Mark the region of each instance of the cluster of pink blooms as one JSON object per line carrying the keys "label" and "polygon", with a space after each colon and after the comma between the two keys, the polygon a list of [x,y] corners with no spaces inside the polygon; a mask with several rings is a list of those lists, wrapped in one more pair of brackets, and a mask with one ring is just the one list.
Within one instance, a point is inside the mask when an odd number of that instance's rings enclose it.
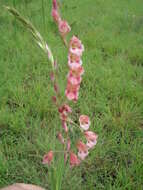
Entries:
{"label": "cluster of pink blooms", "polygon": [[[69,155],[69,159],[70,165],[71,167],[76,166],[78,166],[82,160],[83,160],[88,156],[89,152],[89,150],[93,148],[96,144],[97,143],[98,135],[92,131],[89,131],[90,122],[89,117],[85,115],[81,115],[79,119],[80,127],[85,138],[86,142],[85,144],[82,140],[78,140],[76,144],[76,147],[78,151],[78,152],[76,155],[71,149],[71,141],[68,137],[67,139],[63,137],[64,136],[60,133],[57,134],[58,139],[66,148],[65,152],[64,150],[64,154],[65,162],[66,162],[68,158],[68,154]],[[51,163],[53,159],[54,151],[50,151],[45,155],[44,155],[43,159],[43,163],[46,164],[51,164]],[[71,112],[71,108],[69,111],[69,106],[65,105],[63,105],[68,107],[68,108],[67,112],[66,109],[62,108],[64,111],[61,113],[63,118],[64,120],[66,116],[67,118],[67,113]],[[68,128],[67,129],[66,127],[65,132],[68,133]]]}
{"label": "cluster of pink blooms", "polygon": [[70,39],[69,48],[68,60],[69,72],[67,78],[67,85],[66,89],[65,94],[68,100],[77,101],[80,87],[80,84],[82,79],[81,75],[82,76],[84,72],[84,70],[82,66],[82,62],[81,57],[84,50],[84,47],[81,42],[77,37],[73,36],[71,40]]}
{"label": "cluster of pink blooms", "polygon": [[59,12],[58,7],[57,1],[55,0],[53,0],[52,13],[52,15],[53,19],[58,26],[59,31],[65,43],[65,38],[67,34],[71,31],[71,29],[68,23],[66,22],[68,21],[62,20],[62,19]]}
{"label": "cluster of pink blooms", "polygon": [[71,167],[79,165],[81,161],[85,159],[88,155],[89,154],[89,150],[93,148],[96,144],[97,142],[98,136],[97,134],[93,132],[88,130],[90,125],[90,121],[88,116],[84,115],[81,115],[79,119],[81,129],[83,130],[83,133],[85,137],[86,141],[86,143],[85,143],[81,140],[78,141],[76,145],[77,151],[78,149],[78,154],[76,155],[75,153],[71,152],[70,153],[70,165]]}
{"label": "cluster of pink blooms", "polygon": [[[75,124],[69,116],[72,112],[71,108],[68,104],[64,103],[60,105],[56,103],[59,96],[59,89],[57,84],[55,81],[55,77],[53,73],[52,72],[51,78],[56,94],[57,95],[53,97],[53,100],[56,104],[62,124],[62,128],[64,132],[63,135],[60,131],[57,135],[57,137],[59,141],[64,147],[64,151],[59,151],[57,152],[64,153],[64,158],[65,164],[69,159],[70,167],[77,166],[81,163],[82,159],[83,160],[88,156],[89,152],[89,150],[93,148],[96,144],[97,143],[98,135],[92,131],[89,130],[90,122],[90,118],[86,115],[81,115],[79,118],[79,129],[81,132],[83,137],[75,142],[76,150],[77,150],[77,154],[72,150],[71,149],[71,143],[72,139],[70,139],[69,134],[70,128],[71,130],[71,125]],[[82,66],[82,62],[81,57],[84,50],[84,47],[80,40],[76,37],[74,35],[70,41],[69,46],[68,62],[69,70],[67,78],[67,86],[65,92],[67,99],[76,102],[78,99],[79,90],[81,81],[82,81],[82,76],[84,72],[84,70]],[[56,0],[53,0],[53,2],[52,15],[56,23],[58,24],[60,33],[64,37],[70,30],[68,25],[66,21],[62,21],[59,14]],[[50,165],[57,151],[53,151],[51,150],[46,154],[44,155],[43,160],[43,164],[46,164]],[[69,127],[68,123],[70,123]]]}

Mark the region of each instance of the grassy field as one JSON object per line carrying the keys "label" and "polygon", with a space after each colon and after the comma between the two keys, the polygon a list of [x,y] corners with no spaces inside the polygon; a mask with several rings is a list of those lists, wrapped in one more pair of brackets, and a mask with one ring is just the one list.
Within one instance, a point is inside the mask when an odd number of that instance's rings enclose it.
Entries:
{"label": "grassy field", "polygon": [[[61,9],[62,15],[70,24],[72,28],[69,38],[74,34],[79,36],[85,46],[85,51],[83,55],[83,64],[85,72],[81,86],[79,99],[77,104],[71,104],[77,115],[82,114],[86,114],[90,116],[92,123],[90,128],[98,133],[99,139],[95,148],[81,166],[72,170],[68,169],[66,170],[62,186],[64,190],[142,190],[143,186],[143,75],[143,0],[61,0]],[[66,83],[66,75],[68,70],[67,63],[67,51],[64,47],[56,27],[51,18],[51,0],[1,0],[0,3],[0,187],[17,182],[33,183],[49,189],[48,169],[41,164],[43,154],[53,147],[58,146],[54,135],[60,126],[60,122],[58,114],[55,107],[51,101],[51,97],[54,93],[51,84],[49,75],[51,70],[51,66],[47,61],[46,57],[33,41],[27,31],[11,16],[3,9],[2,5],[6,5],[15,6],[23,15],[31,20],[48,42],[59,64],[61,90],[63,95]]]}

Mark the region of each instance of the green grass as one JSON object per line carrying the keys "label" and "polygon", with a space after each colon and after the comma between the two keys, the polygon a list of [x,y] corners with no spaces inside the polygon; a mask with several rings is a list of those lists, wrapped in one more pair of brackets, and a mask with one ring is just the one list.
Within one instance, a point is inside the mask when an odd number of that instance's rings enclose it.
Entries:
{"label": "green grass", "polygon": [[[77,104],[72,105],[77,114],[86,114],[90,116],[92,122],[91,129],[97,132],[99,136],[98,144],[86,160],[79,167],[72,170],[66,170],[62,186],[62,190],[135,190],[133,189],[141,190],[143,186],[143,165],[142,161],[143,155],[143,11],[143,0],[61,0],[61,11],[64,19],[68,20],[72,28],[72,31],[69,36],[75,34],[79,36],[85,46],[85,51],[83,57],[83,64],[85,72],[81,86],[79,99]],[[54,93],[50,81],[49,75],[51,70],[51,66],[47,61],[46,57],[21,25],[3,9],[2,5],[14,6],[25,16],[31,20],[48,42],[54,53],[59,65],[61,90],[63,94],[66,83],[66,75],[68,70],[67,63],[67,51],[64,47],[58,33],[57,28],[53,22],[51,16],[51,0],[28,0],[17,0],[13,1],[7,0],[1,0],[0,5],[0,116],[0,187],[17,182],[33,183],[49,189],[48,169],[41,163],[43,154],[53,147],[58,145],[54,135],[60,127],[60,121],[55,107],[51,101],[51,97]]]}

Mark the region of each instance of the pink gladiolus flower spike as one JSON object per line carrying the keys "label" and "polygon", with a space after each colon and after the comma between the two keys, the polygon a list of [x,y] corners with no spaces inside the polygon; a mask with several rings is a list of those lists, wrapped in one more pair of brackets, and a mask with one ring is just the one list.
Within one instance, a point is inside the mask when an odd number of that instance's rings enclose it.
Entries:
{"label": "pink gladiolus flower spike", "polygon": [[43,162],[41,163],[46,164],[50,165],[53,159],[53,151],[49,151],[48,153],[44,155],[43,160]]}
{"label": "pink gladiolus flower spike", "polygon": [[90,125],[90,121],[88,116],[84,115],[82,115],[79,117],[80,127],[84,130],[88,130]]}

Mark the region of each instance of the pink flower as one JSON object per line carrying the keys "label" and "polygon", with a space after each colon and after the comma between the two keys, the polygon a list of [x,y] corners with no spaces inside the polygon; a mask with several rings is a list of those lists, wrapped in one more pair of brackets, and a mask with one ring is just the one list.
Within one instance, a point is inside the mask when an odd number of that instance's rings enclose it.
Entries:
{"label": "pink flower", "polygon": [[87,140],[88,141],[92,141],[97,140],[98,136],[97,134],[91,131],[85,131],[84,133]]}
{"label": "pink flower", "polygon": [[80,40],[75,36],[73,36],[70,41],[70,48],[69,49],[70,53],[74,54],[78,56],[81,56],[83,51],[84,51],[84,47]]}
{"label": "pink flower", "polygon": [[97,134],[91,131],[85,131],[84,133],[87,140],[88,141],[86,145],[87,145],[89,149],[94,147],[95,146],[97,142],[98,136]]}
{"label": "pink flower", "polygon": [[80,56],[77,55],[69,52],[68,59],[70,62],[79,62],[80,60]]}
{"label": "pink flower", "polygon": [[78,91],[71,91],[67,89],[66,88],[65,94],[68,100],[70,100],[77,101],[78,99],[78,95],[79,95]]}
{"label": "pink flower", "polygon": [[70,106],[66,104],[62,105],[59,109],[60,114],[61,113],[65,113],[65,114],[73,112],[72,111],[72,110]]}
{"label": "pink flower", "polygon": [[72,110],[70,106],[66,104],[65,105],[64,103],[63,108],[67,113],[72,113]]}
{"label": "pink flower", "polygon": [[80,49],[82,45],[81,41],[75,36],[74,35],[71,39],[69,44],[71,48],[72,47],[73,49],[77,48]]}
{"label": "pink flower", "polygon": [[69,91],[74,92],[79,90],[80,86],[78,83],[78,85],[74,85],[68,81],[67,86],[66,90],[67,89]]}
{"label": "pink flower", "polygon": [[71,167],[78,166],[80,164],[80,160],[78,159],[77,155],[71,152],[70,153],[70,165]]}
{"label": "pink flower", "polygon": [[60,114],[60,117],[62,121],[66,121],[68,116],[68,113],[71,113],[72,111],[71,107],[66,104],[62,105],[61,108],[60,106],[58,110]]}
{"label": "pink flower", "polygon": [[53,160],[53,151],[49,151],[48,153],[44,155],[43,160],[44,161],[41,163],[46,164],[50,165],[52,160]]}
{"label": "pink flower", "polygon": [[83,130],[88,130],[89,126],[90,126],[90,122],[89,117],[85,115],[81,115],[79,118],[80,126]]}
{"label": "pink flower", "polygon": [[82,160],[84,160],[87,155],[89,154],[87,145],[85,144],[81,141],[80,140],[77,144],[78,153],[78,157]]}
{"label": "pink flower", "polygon": [[59,29],[59,33],[60,32],[62,36],[64,36],[68,33],[69,33],[71,29],[67,22],[67,21],[60,20],[58,24]]}

